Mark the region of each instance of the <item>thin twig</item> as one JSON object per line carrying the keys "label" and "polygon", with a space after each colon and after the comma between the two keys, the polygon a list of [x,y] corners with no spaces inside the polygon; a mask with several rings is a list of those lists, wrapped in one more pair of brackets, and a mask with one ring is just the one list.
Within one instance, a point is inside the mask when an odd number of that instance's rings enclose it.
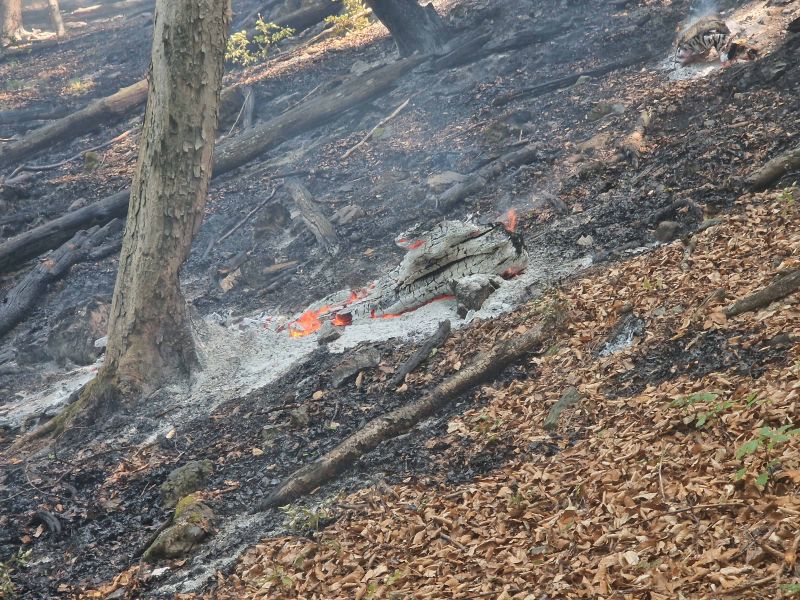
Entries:
{"label": "thin twig", "polygon": [[399,106],[387,117],[382,120],[369,131],[364,138],[351,148],[344,153],[341,158],[342,160],[346,159],[357,149],[371,139],[371,138],[377,130],[399,114],[409,103],[414,96],[413,94]]}
{"label": "thin twig", "polygon": [[86,149],[68,158],[57,163],[46,165],[19,165],[7,178],[6,183],[14,183],[11,181],[19,172],[38,172],[55,169],[64,165],[83,156],[88,152],[93,152],[109,146],[116,142],[121,140],[128,136],[133,130],[126,131],[112,139],[96,146]]}
{"label": "thin twig", "polygon": [[244,111],[252,94],[252,88],[248,88],[248,89],[241,107],[234,122],[229,131],[226,137],[230,136],[238,123]]}
{"label": "thin twig", "polygon": [[761,586],[775,581],[778,577],[780,573],[775,573],[775,574],[756,580],[751,581],[736,587],[725,590],[721,590],[720,593],[726,595],[735,594],[752,588]]}
{"label": "thin twig", "polygon": [[217,240],[217,244],[222,242],[239,229],[257,212],[267,204],[275,195],[277,191],[277,187],[275,187],[269,197],[260,203],[253,209],[231,229],[225,234]]}

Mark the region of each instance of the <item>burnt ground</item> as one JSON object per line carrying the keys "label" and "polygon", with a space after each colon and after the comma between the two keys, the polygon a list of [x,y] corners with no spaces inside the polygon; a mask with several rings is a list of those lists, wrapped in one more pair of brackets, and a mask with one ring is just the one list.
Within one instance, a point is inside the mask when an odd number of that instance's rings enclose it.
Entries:
{"label": "burnt ground", "polygon": [[[184,272],[186,295],[200,313],[294,312],[335,290],[366,285],[399,261],[402,252],[391,241],[411,225],[427,228],[444,217],[494,220],[511,207],[520,211],[526,245],[556,262],[591,256],[598,262],[611,261],[654,244],[653,229],[662,218],[675,219],[687,235],[701,220],[689,210],[662,211],[678,200],[692,200],[710,217],[731,210],[743,175],[795,142],[787,125],[798,116],[797,39],[767,38],[762,58],[696,79],[671,82],[662,67],[680,23],[689,13],[689,2],[564,3],[560,17],[545,2],[446,2],[439,6],[454,27],[487,30],[499,44],[521,30],[570,20],[568,32],[545,43],[496,54],[438,74],[418,68],[389,93],[283,145],[257,161],[214,181],[205,219]],[[215,462],[213,508],[229,529],[166,582],[191,579],[192,569],[235,559],[235,550],[285,526],[280,512],[241,517],[284,476],[334,446],[370,418],[416,398],[455,369],[445,361],[430,360],[410,381],[406,394],[388,393],[384,382],[414,347],[406,341],[380,342],[382,362],[359,382],[333,390],[328,375],[343,357],[318,350],[273,383],[176,426],[175,436],[147,439],[162,417],[157,407],[114,418],[100,427],[99,438],[79,430],[61,438],[51,454],[9,463],[1,476],[0,561],[30,547],[34,558],[17,585],[20,598],[68,595],[108,580],[137,562],[137,553],[169,514],[158,504],[158,487],[171,468],[200,457]],[[2,109],[80,106],[141,78],[147,70],[151,13],[89,18],[56,50],[44,49],[0,60]],[[379,480],[464,481],[526,453],[553,454],[582,435],[580,429],[532,447],[518,448],[497,429],[492,450],[473,453],[469,442],[427,445],[470,400],[465,399],[407,435],[384,444],[316,497],[329,497]],[[4,238],[120,189],[129,181],[136,160],[138,116],[42,152],[33,162],[52,164],[133,128],[133,135],[103,152],[99,166],[89,169],[79,161],[37,175],[25,188],[3,191],[0,219],[25,212],[26,218],[0,226]],[[337,78],[394,57],[394,45],[377,24],[345,38],[307,45],[313,31],[284,46],[266,64],[228,72],[225,83],[248,80],[256,96],[256,118],[268,118]],[[0,341],[0,355],[15,356],[20,369],[0,377],[0,397],[10,398],[58,377],[60,369],[50,361],[46,339],[63,314],[93,298],[107,303],[113,289],[116,258],[76,265],[65,279],[53,285],[28,319]],[[732,351],[727,340],[698,332],[677,341],[649,341],[631,373],[616,376],[608,396],[627,395],[675,374],[747,367],[756,378],[760,365],[782,360],[780,349]],[[364,215],[339,229],[343,248],[336,258],[327,257],[303,228],[287,219],[289,199],[279,186],[274,204],[222,243],[212,244],[272,191],[287,172],[297,173],[329,215],[342,206],[360,206]],[[468,173],[523,140],[538,143],[540,161],[505,173],[444,216],[427,177],[448,171]],[[511,91],[644,52],[654,56],[644,63],[546,95],[500,103]],[[461,330],[447,344],[442,356],[457,353],[462,362],[523,318],[513,315]],[[638,166],[617,158],[618,146],[646,108],[655,115]],[[280,288],[267,291],[258,276],[259,265],[298,259],[301,267]],[[341,154],[412,94],[412,103],[380,135],[344,161]],[[238,285],[226,293],[217,286],[217,270],[247,252]],[[620,104],[622,109],[596,120],[589,114],[601,104]],[[780,28],[793,9],[772,8],[765,13]],[[0,139],[22,133],[29,124],[0,124]],[[533,377],[529,367],[508,370],[499,382]],[[4,274],[0,289],[8,291],[25,272]],[[154,598],[162,582],[149,581],[139,593]],[[751,4],[728,1],[721,9],[739,10]],[[301,407],[307,412],[308,425],[291,414]],[[684,341],[698,337],[688,358]],[[4,432],[6,445],[20,432]],[[46,527],[51,513],[60,525]]]}

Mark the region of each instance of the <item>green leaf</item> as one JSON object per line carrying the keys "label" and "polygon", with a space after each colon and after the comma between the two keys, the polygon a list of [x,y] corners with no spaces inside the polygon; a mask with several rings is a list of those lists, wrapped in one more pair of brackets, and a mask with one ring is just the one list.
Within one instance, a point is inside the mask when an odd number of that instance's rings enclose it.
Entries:
{"label": "green leaf", "polygon": [[700,413],[697,418],[695,425],[696,428],[701,428],[707,422],[709,415],[709,413]]}
{"label": "green leaf", "polygon": [[760,445],[761,441],[759,438],[755,438],[750,440],[744,444],[737,450],[736,455],[736,459],[741,459],[754,453],[757,451]]}
{"label": "green leaf", "polygon": [[764,471],[759,474],[755,482],[757,487],[762,490],[766,485],[769,479],[769,471]]}
{"label": "green leaf", "polygon": [[746,468],[743,467],[736,471],[734,475],[734,479],[735,481],[739,481],[743,479],[746,475]]}

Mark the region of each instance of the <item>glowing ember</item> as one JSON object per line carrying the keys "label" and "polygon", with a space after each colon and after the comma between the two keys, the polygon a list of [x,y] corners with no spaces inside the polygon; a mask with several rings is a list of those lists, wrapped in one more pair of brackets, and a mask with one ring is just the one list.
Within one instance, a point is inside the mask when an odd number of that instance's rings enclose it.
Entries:
{"label": "glowing ember", "polygon": [[523,268],[509,268],[502,273],[501,277],[506,280],[511,279],[517,276],[523,272]]}
{"label": "glowing ember", "polygon": [[510,209],[503,218],[501,222],[506,230],[513,233],[516,229],[518,221],[518,217],[517,213],[515,209]]}
{"label": "glowing ember", "polygon": [[312,310],[305,311],[297,320],[289,324],[289,335],[292,337],[304,337],[320,329],[322,324],[319,317],[329,312],[329,307],[325,306],[316,311]]}
{"label": "glowing ember", "polygon": [[426,244],[425,240],[421,239],[410,240],[406,238],[401,238],[396,240],[396,243],[401,247],[408,250],[414,250],[419,248]]}
{"label": "glowing ember", "polygon": [[347,313],[340,313],[336,314],[332,320],[332,324],[336,326],[346,327],[352,324],[353,319],[351,314]]}

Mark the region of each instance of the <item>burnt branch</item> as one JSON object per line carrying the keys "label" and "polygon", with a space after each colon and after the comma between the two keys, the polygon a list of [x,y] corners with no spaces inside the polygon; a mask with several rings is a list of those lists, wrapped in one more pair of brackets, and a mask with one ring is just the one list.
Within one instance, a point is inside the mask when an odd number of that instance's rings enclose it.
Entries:
{"label": "burnt branch", "polygon": [[449,320],[441,322],[435,333],[422,344],[399,368],[387,385],[387,389],[395,388],[402,382],[408,374],[412,372],[421,364],[426,360],[434,348],[440,347],[448,338],[451,332],[451,324]]}
{"label": "burnt branch", "polygon": [[737,301],[725,311],[726,317],[731,317],[756,310],[767,306],[773,302],[782,299],[799,290],[800,290],[800,268],[781,275],[776,278],[772,283],[756,292]]}

